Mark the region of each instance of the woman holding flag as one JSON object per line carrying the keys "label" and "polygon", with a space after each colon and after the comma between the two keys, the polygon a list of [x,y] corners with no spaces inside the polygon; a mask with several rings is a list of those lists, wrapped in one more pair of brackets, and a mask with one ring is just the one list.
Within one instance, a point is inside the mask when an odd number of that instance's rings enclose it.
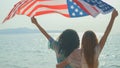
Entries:
{"label": "woman holding flag", "polygon": [[[79,37],[76,31],[71,29],[68,29],[64,31],[63,32],[59,37],[57,41],[52,38],[38,23],[36,19],[33,17],[31,19],[32,23],[36,25],[38,28],[49,41],[50,43],[49,48],[50,46],[50,49],[54,50],[56,54],[57,60],[58,64],[59,63],[66,59],[75,49],[79,48]],[[74,68],[72,67],[68,64],[68,65],[65,66],[65,68]]]}
{"label": "woman holding flag", "polygon": [[98,63],[99,65],[98,59],[101,52],[104,46],[108,36],[111,30],[114,23],[115,18],[118,16],[118,13],[115,9],[112,13],[111,19],[107,27],[105,32],[99,42],[98,41],[96,36],[94,32],[90,30],[86,31],[83,36],[82,38],[82,42],[81,47],[82,48],[74,50],[67,59],[62,62],[57,64],[57,68],[65,68],[63,67],[69,64],[75,68],[98,68]]}

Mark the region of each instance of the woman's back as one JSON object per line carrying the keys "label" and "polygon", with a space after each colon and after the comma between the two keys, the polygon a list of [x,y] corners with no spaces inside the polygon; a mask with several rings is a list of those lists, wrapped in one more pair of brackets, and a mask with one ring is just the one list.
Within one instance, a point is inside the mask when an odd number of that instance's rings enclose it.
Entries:
{"label": "woman's back", "polygon": [[[100,52],[100,46],[98,44],[95,48],[94,63],[93,67],[94,65],[94,68],[98,68],[98,63],[99,65],[98,59]],[[84,55],[84,52],[82,50],[81,55],[81,68],[89,68]]]}
{"label": "woman's back", "polygon": [[[76,68],[89,68],[89,67],[85,58],[84,54],[83,49],[79,48],[77,50],[76,48],[68,58],[68,62],[70,62],[70,65]],[[95,51],[94,60],[94,66],[93,64],[94,68],[98,68],[98,64],[99,64],[98,60],[101,49],[99,45],[97,45],[94,50]],[[79,57],[78,58],[78,56],[79,56]],[[74,58],[74,59],[73,60],[73,58]]]}

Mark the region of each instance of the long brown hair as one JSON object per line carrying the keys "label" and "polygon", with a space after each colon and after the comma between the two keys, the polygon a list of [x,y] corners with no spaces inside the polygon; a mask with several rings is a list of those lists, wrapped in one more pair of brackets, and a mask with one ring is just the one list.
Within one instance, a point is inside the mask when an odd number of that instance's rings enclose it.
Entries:
{"label": "long brown hair", "polygon": [[64,31],[63,32],[60,36],[58,40],[60,46],[59,49],[59,53],[65,54],[64,55],[65,58],[69,56],[70,54],[71,52],[72,54],[72,51],[79,47],[79,37],[76,31],[72,29],[67,29]]}
{"label": "long brown hair", "polygon": [[95,47],[98,43],[97,37],[96,36],[94,32],[90,30],[88,31],[86,31],[83,36],[82,41],[82,49],[83,47],[84,56],[88,65],[89,68],[94,68],[94,59],[95,51]]}

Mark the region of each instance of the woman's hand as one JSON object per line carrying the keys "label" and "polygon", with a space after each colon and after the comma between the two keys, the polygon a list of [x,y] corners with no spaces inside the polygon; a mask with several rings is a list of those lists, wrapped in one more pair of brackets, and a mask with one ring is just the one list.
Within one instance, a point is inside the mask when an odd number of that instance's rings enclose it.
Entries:
{"label": "woman's hand", "polygon": [[38,24],[38,23],[35,17],[32,17],[31,20],[32,23],[36,25]]}
{"label": "woman's hand", "polygon": [[112,17],[114,18],[118,16],[118,13],[115,9],[112,13]]}

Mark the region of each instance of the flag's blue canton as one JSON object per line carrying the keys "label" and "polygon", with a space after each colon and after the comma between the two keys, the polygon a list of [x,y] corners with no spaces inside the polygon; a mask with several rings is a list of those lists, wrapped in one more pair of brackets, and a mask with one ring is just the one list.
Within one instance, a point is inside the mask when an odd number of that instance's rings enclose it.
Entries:
{"label": "flag's blue canton", "polygon": [[100,9],[103,13],[107,13],[113,10],[114,8],[108,4],[100,0],[83,0],[86,2],[91,5],[93,5]]}
{"label": "flag's blue canton", "polygon": [[72,1],[74,0],[67,0],[68,9],[70,17],[78,17],[87,16],[88,14],[84,11],[74,2]]}

